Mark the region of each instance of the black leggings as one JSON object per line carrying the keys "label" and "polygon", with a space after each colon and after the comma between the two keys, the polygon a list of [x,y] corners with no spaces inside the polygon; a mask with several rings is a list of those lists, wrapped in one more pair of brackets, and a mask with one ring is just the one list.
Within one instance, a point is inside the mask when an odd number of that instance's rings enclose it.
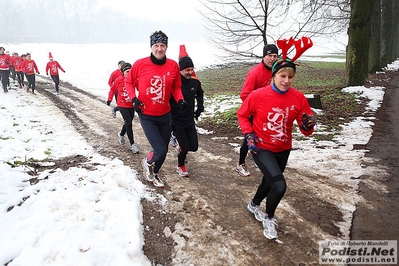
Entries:
{"label": "black leggings", "polygon": [[194,121],[188,125],[176,125],[172,123],[173,132],[179,144],[180,150],[180,152],[178,156],[178,166],[182,166],[184,165],[184,161],[186,156],[189,151],[193,151],[194,152],[198,150],[198,138],[196,129]]}
{"label": "black leggings", "polygon": [[256,193],[252,201],[256,205],[260,205],[263,199],[267,198],[266,201],[266,212],[269,217],[273,217],[276,209],[279,203],[283,197],[285,193],[286,189],[286,182],[283,173],[287,163],[290,152],[290,150],[285,151],[277,153],[265,150],[260,150],[257,154],[253,154],[253,158],[258,167],[262,171],[263,175],[262,181],[258,188]]}
{"label": "black leggings", "polygon": [[59,85],[60,81],[59,79],[59,75],[51,75],[51,77],[55,84],[55,88],[56,92],[59,92]]}
{"label": "black leggings", "polygon": [[35,74],[31,74],[33,75],[26,75],[26,76],[28,83],[28,88],[31,88],[33,93],[35,89]]}
{"label": "black leggings", "polygon": [[17,71],[19,72],[16,72],[19,85],[22,87],[24,84],[23,85],[24,81],[24,73],[21,71]]}
{"label": "black leggings", "polygon": [[120,133],[123,137],[124,136],[126,132],[130,143],[131,144],[129,145],[134,144],[134,138],[132,126],[132,122],[134,117],[134,108],[125,108],[119,107],[119,110],[124,120],[124,124]]}
{"label": "black leggings", "polygon": [[244,136],[244,140],[241,146],[239,156],[239,163],[240,165],[245,164],[245,160],[248,153],[248,148],[247,141]]}
{"label": "black leggings", "polygon": [[9,82],[9,70],[0,70],[0,73],[2,85],[4,90],[6,90]]}
{"label": "black leggings", "polygon": [[143,114],[139,114],[140,122],[147,139],[149,142],[152,148],[147,159],[149,163],[155,162],[154,173],[158,173],[166,158],[168,150],[168,145],[170,140],[171,126],[171,117],[170,112],[162,116],[152,116]]}

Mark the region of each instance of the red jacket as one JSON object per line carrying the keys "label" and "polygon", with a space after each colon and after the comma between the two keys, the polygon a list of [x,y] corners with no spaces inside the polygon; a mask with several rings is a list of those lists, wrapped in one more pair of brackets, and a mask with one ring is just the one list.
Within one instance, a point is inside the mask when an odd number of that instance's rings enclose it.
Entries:
{"label": "red jacket", "polygon": [[35,74],[35,70],[37,74],[41,73],[39,72],[36,64],[34,60],[29,60],[25,59],[22,63],[21,70],[27,75],[31,75]]}
{"label": "red jacket", "polygon": [[60,64],[56,61],[49,61],[46,66],[46,75],[50,69],[50,75],[59,75],[58,69],[59,69],[64,72],[66,71],[60,66]]}
{"label": "red jacket", "polygon": [[129,96],[126,90],[125,83],[125,77],[121,76],[119,76],[114,82],[111,87],[108,96],[108,100],[111,101],[116,91],[118,92],[117,101],[117,105],[118,107],[127,108],[133,108],[132,100]]}
{"label": "red jacket", "polygon": [[247,75],[245,80],[240,94],[240,98],[241,98],[243,102],[248,96],[251,92],[259,88],[265,87],[265,86],[270,84],[272,77],[272,71],[266,68],[262,60],[261,62],[250,70]]}
{"label": "red jacket", "polygon": [[9,66],[12,64],[12,60],[10,56],[7,54],[0,54],[0,70],[9,70]]}
{"label": "red jacket", "polygon": [[122,72],[118,69],[114,71],[113,71],[110,76],[108,83],[110,87],[112,86],[115,81],[118,77],[122,76]]}
{"label": "red jacket", "polygon": [[171,111],[170,102],[170,98],[172,95],[177,102],[184,99],[181,90],[181,80],[179,66],[175,61],[167,58],[165,63],[162,65],[156,65],[151,60],[149,56],[138,60],[135,62],[125,80],[127,92],[132,99],[136,97],[136,89],[138,92],[137,98],[146,105],[142,114],[153,116],[162,116]]}
{"label": "red jacket", "polygon": [[[238,121],[243,134],[254,132],[261,141],[255,145],[259,148],[275,152],[281,152],[292,148],[292,131],[295,119],[300,126],[302,122],[302,113],[313,114],[307,99],[303,93],[293,88],[289,88],[287,92],[282,94],[273,89],[271,84],[266,87],[253,91],[243,103],[237,112]],[[300,128],[301,132],[307,136],[311,135],[315,129],[304,131]],[[249,120],[249,116],[253,116],[253,124]]]}

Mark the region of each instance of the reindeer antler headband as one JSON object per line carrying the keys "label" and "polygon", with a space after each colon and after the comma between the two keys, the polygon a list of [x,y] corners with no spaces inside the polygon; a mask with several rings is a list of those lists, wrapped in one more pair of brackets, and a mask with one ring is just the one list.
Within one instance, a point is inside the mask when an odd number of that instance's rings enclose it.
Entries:
{"label": "reindeer antler headband", "polygon": [[[291,37],[289,40],[285,39],[277,40],[277,45],[281,50],[282,52],[281,59],[277,60],[273,65],[272,70],[272,75],[274,76],[276,72],[280,69],[284,67],[289,67],[293,68],[296,72],[296,63],[294,63],[303,53],[311,47],[313,46],[313,43],[311,39],[307,37],[303,37],[300,39],[295,40]],[[294,44],[296,52],[296,53],[294,57],[290,60],[287,56],[289,50]]]}

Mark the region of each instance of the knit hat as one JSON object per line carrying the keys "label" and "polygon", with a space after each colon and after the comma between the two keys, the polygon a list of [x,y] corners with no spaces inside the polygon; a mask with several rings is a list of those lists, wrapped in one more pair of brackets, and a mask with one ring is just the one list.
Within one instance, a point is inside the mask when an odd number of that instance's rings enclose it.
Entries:
{"label": "knit hat", "polygon": [[50,51],[49,53],[49,59],[53,59],[53,57]]}
{"label": "knit hat", "polygon": [[122,67],[121,68],[121,72],[123,73],[127,70],[131,69],[132,65],[129,63],[123,63]]}
{"label": "knit hat", "polygon": [[272,44],[266,44],[268,45],[264,46],[263,51],[263,57],[264,57],[269,54],[278,54],[278,49],[276,45]]}
{"label": "knit hat", "polygon": [[164,43],[167,47],[168,43],[168,38],[165,33],[162,32],[162,31],[158,31],[154,33],[150,36],[150,46],[151,46],[157,43]]}
{"label": "knit hat", "polygon": [[183,70],[190,67],[194,67],[194,65],[192,60],[189,56],[185,56],[181,58],[180,57],[179,62],[180,70]]}
{"label": "knit hat", "polygon": [[287,60],[280,59],[275,62],[272,67],[272,76],[274,76],[280,69],[285,67],[289,67],[293,68],[296,73],[296,64],[290,61],[290,59],[285,59]]}

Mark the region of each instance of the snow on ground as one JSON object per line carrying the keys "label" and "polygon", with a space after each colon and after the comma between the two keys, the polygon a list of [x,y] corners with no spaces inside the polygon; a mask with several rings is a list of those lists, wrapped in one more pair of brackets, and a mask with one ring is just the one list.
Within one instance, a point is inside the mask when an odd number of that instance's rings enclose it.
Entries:
{"label": "snow on ground", "polygon": [[[0,96],[0,197],[0,265],[12,261],[9,265],[151,265],[142,252],[143,238],[142,212],[140,202],[142,197],[152,198],[145,186],[137,178],[133,171],[119,160],[106,158],[96,154],[77,132],[63,114],[44,97],[36,97],[13,90]],[[30,51],[38,64],[42,75],[50,51],[67,72],[60,74],[61,80],[66,80],[96,95],[106,97],[108,90],[106,83],[110,73],[115,69],[118,61],[122,59],[132,62],[139,57],[126,57],[132,49],[115,47],[111,52],[104,46],[56,45],[10,45],[9,49],[20,54]],[[344,168],[356,176],[361,170],[359,159],[363,157],[365,151],[352,149],[354,144],[365,143],[370,139],[372,123],[359,118],[344,126],[341,134],[334,141],[322,143],[330,149],[317,149],[312,139],[293,143],[296,149],[292,154],[289,163],[290,168],[302,168],[305,161],[314,167],[313,172],[332,172],[328,164],[336,164],[342,160],[347,161]],[[25,165],[29,160],[58,159],[65,157],[80,155],[88,157],[89,161],[82,163],[82,167],[73,167],[67,170],[46,171],[39,174],[37,178],[41,182],[31,183],[32,176],[27,173],[30,169]],[[363,97],[371,99],[368,112],[373,112],[380,106],[383,95],[383,88],[371,88],[357,87],[344,90],[361,92]],[[224,106],[231,106],[231,101],[220,101],[218,110],[225,110]],[[151,51],[148,47],[140,49],[142,56],[147,56]],[[387,67],[389,69],[399,69],[397,61]],[[205,112],[212,113],[215,106],[208,106]],[[340,181],[340,169],[333,168],[337,170],[336,177]],[[192,53],[189,45],[186,50]]]}

